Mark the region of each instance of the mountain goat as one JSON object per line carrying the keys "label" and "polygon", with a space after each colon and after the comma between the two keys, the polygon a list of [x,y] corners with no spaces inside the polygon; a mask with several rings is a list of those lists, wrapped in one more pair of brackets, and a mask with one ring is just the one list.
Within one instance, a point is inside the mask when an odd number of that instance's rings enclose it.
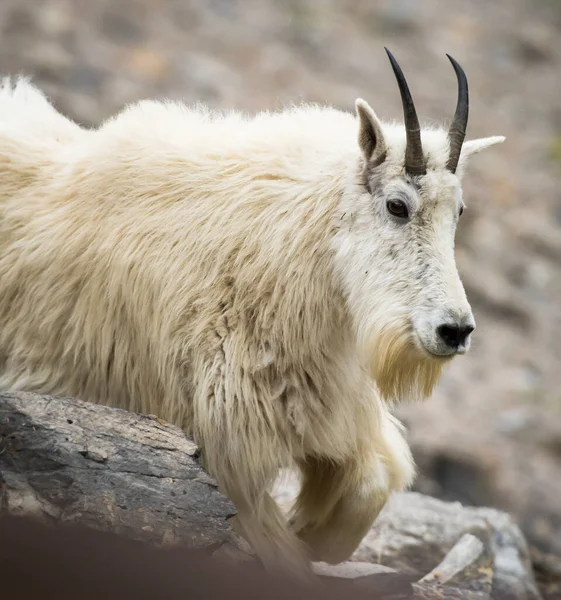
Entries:
{"label": "mountain goat", "polygon": [[[454,234],[463,206],[460,180],[469,156],[505,138],[491,137],[463,143],[468,115],[468,89],[464,71],[450,56],[458,81],[458,104],[451,128],[420,128],[412,98],[400,67],[388,51],[402,98],[406,127],[381,122],[365,100],[356,100],[356,116],[333,108],[307,105],[249,118],[235,112],[222,115],[176,103],[144,101],[129,107],[94,131],[85,129],[59,114],[40,91],[26,80],[4,81],[0,93],[0,389],[63,395],[156,415],[180,426],[202,446],[204,464],[238,508],[237,524],[265,563],[307,568],[308,560],[342,561],[354,551],[392,491],[408,487],[415,471],[400,423],[389,412],[392,401],[428,397],[450,357],[467,351],[475,324],[454,260]],[[280,467],[298,466],[303,485],[288,522],[269,493]]]}

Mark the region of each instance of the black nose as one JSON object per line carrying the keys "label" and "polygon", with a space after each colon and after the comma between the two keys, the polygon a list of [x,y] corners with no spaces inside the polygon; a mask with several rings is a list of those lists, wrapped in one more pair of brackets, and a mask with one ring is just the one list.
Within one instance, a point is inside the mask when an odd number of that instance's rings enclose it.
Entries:
{"label": "black nose", "polygon": [[474,331],[474,327],[470,325],[461,326],[457,324],[443,324],[436,329],[439,336],[446,344],[448,346],[455,349],[465,344],[467,337]]}

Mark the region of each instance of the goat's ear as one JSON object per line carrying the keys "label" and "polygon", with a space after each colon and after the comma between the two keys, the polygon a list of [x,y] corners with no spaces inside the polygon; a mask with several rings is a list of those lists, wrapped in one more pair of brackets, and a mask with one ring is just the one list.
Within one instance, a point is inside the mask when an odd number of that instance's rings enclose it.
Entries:
{"label": "goat's ear", "polygon": [[385,160],[387,151],[386,144],[382,129],[381,124],[375,113],[366,101],[359,98],[355,104],[356,110],[359,120],[359,129],[358,140],[359,146],[367,163],[373,166],[377,166]]}
{"label": "goat's ear", "polygon": [[471,156],[491,146],[504,142],[506,138],[503,136],[494,136],[490,137],[482,138],[467,141],[463,143],[457,170],[459,177],[463,174]]}

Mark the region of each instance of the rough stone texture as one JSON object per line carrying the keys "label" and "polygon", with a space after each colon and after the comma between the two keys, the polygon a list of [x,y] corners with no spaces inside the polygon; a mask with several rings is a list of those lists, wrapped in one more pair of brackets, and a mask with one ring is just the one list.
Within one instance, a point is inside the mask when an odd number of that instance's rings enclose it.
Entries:
{"label": "rough stone texture", "polygon": [[16,515],[34,514],[52,522],[74,522],[164,546],[178,544],[215,551],[228,546],[234,554],[240,543],[230,529],[228,518],[236,513],[233,504],[218,492],[215,483],[196,461],[197,447],[177,428],[149,416],[135,415],[121,410],[89,404],[73,399],[62,399],[19,393],[0,395],[0,512]]}
{"label": "rough stone texture", "polygon": [[510,598],[497,596],[491,599],[489,595],[481,592],[476,592],[448,586],[440,586],[432,584],[421,583],[417,583],[412,585],[414,592],[414,600],[495,600],[510,600]]}

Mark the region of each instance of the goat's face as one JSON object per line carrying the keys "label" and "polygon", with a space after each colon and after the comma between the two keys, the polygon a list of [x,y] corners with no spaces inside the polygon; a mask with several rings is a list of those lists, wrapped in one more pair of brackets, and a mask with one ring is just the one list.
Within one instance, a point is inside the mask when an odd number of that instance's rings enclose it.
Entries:
{"label": "goat's face", "polygon": [[392,296],[391,304],[402,305],[407,312],[408,327],[415,343],[430,356],[445,357],[464,352],[469,348],[471,333],[475,328],[475,321],[456,267],[454,255],[454,240],[457,224],[464,206],[458,177],[444,170],[430,171],[417,181],[400,173],[396,176],[386,172],[386,176],[369,177],[366,186],[366,203],[370,204],[370,221],[369,234],[372,239],[371,252],[377,255],[376,264],[381,266],[373,276],[383,288],[379,290],[380,297]]}
{"label": "goat's face", "polygon": [[469,155],[504,139],[499,137],[460,143],[455,157],[455,143],[452,133],[437,129],[424,131],[416,140],[409,132],[395,126],[382,126],[371,108],[360,99],[357,103],[359,133],[358,140],[361,154],[352,193],[347,196],[341,213],[337,237],[337,268],[343,279],[359,342],[382,394],[390,399],[402,396],[424,397],[429,394],[440,375],[443,365],[454,355],[465,353],[469,348],[475,321],[455,264],[454,241],[457,226],[464,207],[460,178]]}

